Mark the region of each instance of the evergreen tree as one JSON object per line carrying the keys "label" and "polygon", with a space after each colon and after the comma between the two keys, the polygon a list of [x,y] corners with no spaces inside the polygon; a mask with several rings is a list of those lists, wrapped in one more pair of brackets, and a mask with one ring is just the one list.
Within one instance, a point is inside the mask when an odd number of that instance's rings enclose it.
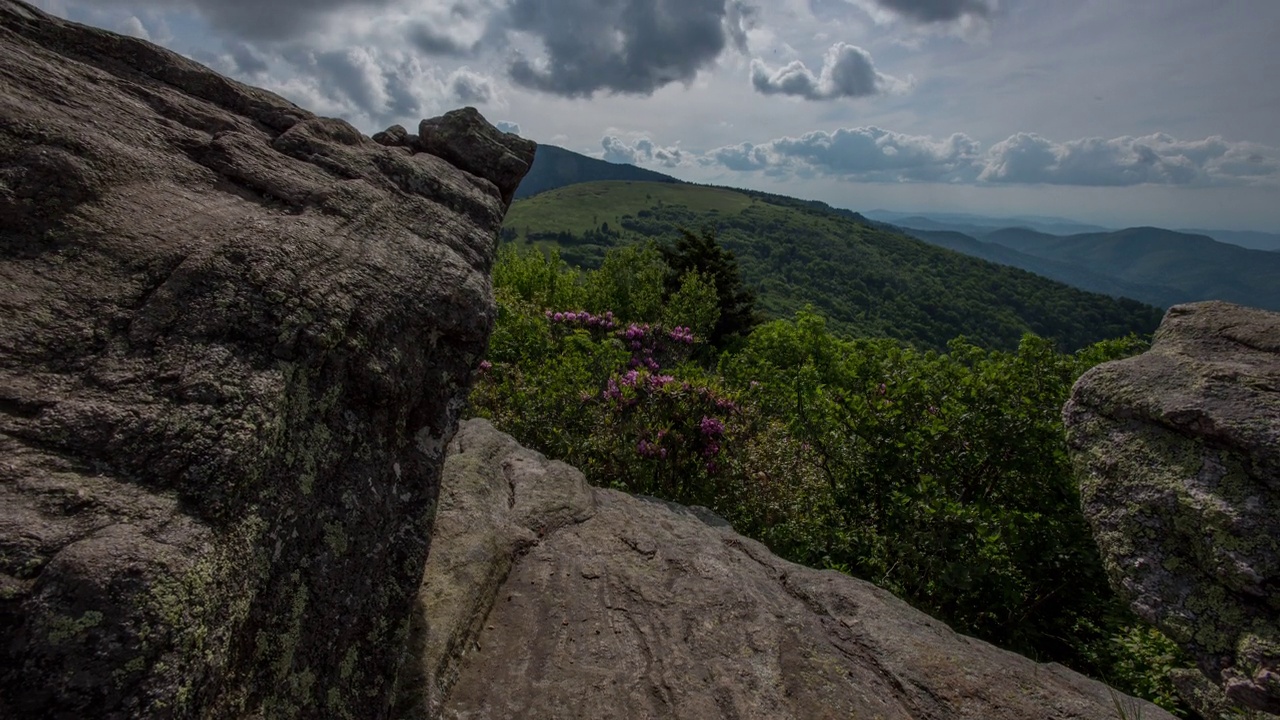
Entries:
{"label": "evergreen tree", "polygon": [[704,228],[700,234],[682,228],[680,237],[673,246],[665,245],[661,247],[663,257],[670,269],[666,279],[665,297],[669,298],[679,291],[687,273],[696,272],[709,279],[715,287],[720,313],[708,340],[712,346],[722,349],[735,339],[744,336],[762,321],[755,305],[755,293],[743,284],[737,259],[732,252],[718,244],[714,228]]}

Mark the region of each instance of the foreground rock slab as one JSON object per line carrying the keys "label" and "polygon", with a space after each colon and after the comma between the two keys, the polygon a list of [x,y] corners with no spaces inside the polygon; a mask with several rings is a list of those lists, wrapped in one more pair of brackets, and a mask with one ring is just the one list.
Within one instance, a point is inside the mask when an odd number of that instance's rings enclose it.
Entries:
{"label": "foreground rock slab", "polygon": [[1171,718],[1154,706],[1111,693],[1107,687],[1055,664],[1044,665],[958,634],[873,585],[832,571],[811,570],[779,559],[708,512],[588,486],[579,471],[523,448],[483,420],[462,425],[446,462],[437,523],[410,647],[415,654],[401,680],[400,713],[414,718],[727,718],[999,720],[1117,718],[1117,703],[1133,717]]}
{"label": "foreground rock slab", "polygon": [[1064,411],[1071,451],[1080,479],[1084,505],[1113,584],[1140,614],[1192,653],[1203,673],[1222,686],[1231,701],[1261,711],[1280,713],[1280,314],[1212,301],[1170,308],[1149,351],[1140,356],[1099,366],[1080,378]]}
{"label": "foreground rock slab", "polygon": [[533,157],[533,144],[496,131],[472,111],[438,121],[437,148],[462,138],[470,155],[465,170],[435,155],[376,143],[343,121],[319,118],[270,93],[242,85],[153,44],[59,20],[15,0],[0,0],[0,718],[384,718],[428,547],[440,469],[473,368],[484,351],[494,311],[488,279],[506,201]]}

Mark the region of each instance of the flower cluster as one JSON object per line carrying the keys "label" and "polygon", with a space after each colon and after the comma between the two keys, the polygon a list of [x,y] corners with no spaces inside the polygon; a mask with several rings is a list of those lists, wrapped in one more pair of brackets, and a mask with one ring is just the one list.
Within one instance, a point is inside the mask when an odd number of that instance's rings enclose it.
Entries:
{"label": "flower cluster", "polygon": [[586,311],[572,312],[563,312],[546,310],[544,314],[547,319],[553,323],[590,328],[596,328],[606,330],[612,330],[617,326],[612,311],[608,311],[601,315],[595,315]]}
{"label": "flower cluster", "polygon": [[689,327],[678,326],[668,332],[668,336],[674,341],[687,345],[693,345],[695,342],[695,336]]}
{"label": "flower cluster", "polygon": [[655,458],[660,459],[666,459],[669,453],[668,449],[648,440],[642,439],[637,443],[637,454],[642,457],[651,459]]}

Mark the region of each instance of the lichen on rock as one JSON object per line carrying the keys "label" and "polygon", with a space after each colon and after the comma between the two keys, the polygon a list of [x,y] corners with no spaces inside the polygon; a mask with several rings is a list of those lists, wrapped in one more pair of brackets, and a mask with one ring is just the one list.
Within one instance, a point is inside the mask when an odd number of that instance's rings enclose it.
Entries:
{"label": "lichen on rock", "polygon": [[[441,119],[504,158],[501,173],[439,154],[379,144],[340,119],[320,118],[266,91],[243,85],[151,43],[64,21],[16,0],[0,0],[0,396],[0,717],[385,717],[428,546],[443,454],[476,363],[484,352],[494,312],[488,276],[507,199],[534,155],[533,144],[498,131],[472,110]],[[423,452],[417,437],[433,437],[438,452]]]}
{"label": "lichen on rock", "polygon": [[1280,712],[1280,314],[1210,301],[1170,308],[1147,354],[1097,367],[1079,380],[1064,411],[1070,449],[1080,482],[1084,506],[1113,584],[1138,613],[1188,650],[1207,677],[1222,685],[1229,700],[1264,712]]}

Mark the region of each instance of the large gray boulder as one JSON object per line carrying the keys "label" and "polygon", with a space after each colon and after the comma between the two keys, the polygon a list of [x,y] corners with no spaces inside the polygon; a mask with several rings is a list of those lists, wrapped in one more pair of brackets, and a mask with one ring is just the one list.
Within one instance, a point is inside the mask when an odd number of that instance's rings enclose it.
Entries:
{"label": "large gray boulder", "polygon": [[1136,612],[1189,650],[1206,676],[1222,685],[1229,700],[1258,710],[1280,713],[1280,314],[1218,302],[1178,305],[1169,310],[1148,353],[1096,367],[1079,380],[1064,411],[1069,445],[1080,481],[1084,507],[1115,588],[1127,598]]}
{"label": "large gray boulder", "polygon": [[242,85],[150,43],[62,21],[16,0],[0,0],[0,718],[384,718],[427,552],[441,466],[473,369],[484,352],[494,312],[488,278],[506,202],[533,154],[533,144],[499,132],[473,112],[461,113],[472,154],[464,170],[442,157],[374,143],[343,121],[320,118],[270,93]]}
{"label": "large gray boulder", "polygon": [[1029,718],[1113,720],[1122,716],[1169,720],[1170,714],[1055,664],[1043,664],[960,635],[875,586],[837,572],[813,570],[781,560],[707,511],[587,486],[579,471],[526,449],[482,419],[464,422],[448,453],[431,552],[399,689],[398,712],[409,718],[554,718],[795,719],[1025,720]]}

